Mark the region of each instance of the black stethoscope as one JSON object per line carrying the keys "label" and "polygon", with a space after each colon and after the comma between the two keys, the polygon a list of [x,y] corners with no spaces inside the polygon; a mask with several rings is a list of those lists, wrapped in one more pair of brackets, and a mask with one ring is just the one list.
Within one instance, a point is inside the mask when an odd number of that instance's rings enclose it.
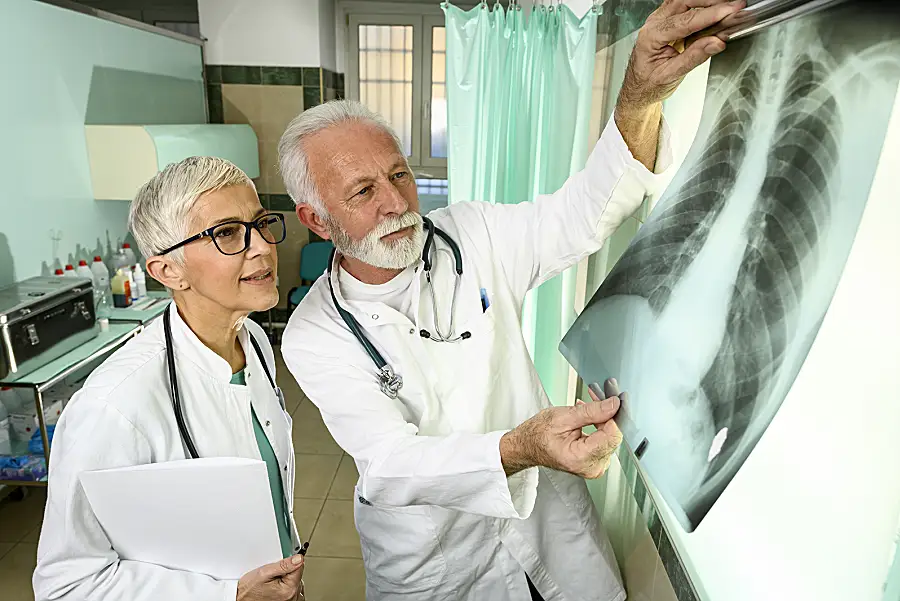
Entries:
{"label": "black stethoscope", "polygon": [[[199,456],[185,421],[182,408],[177,382],[172,338],[170,314],[171,307],[165,311],[163,318],[166,347],[166,355],[171,397],[175,417],[182,441],[192,459],[197,459]],[[284,410],[281,394],[270,373],[260,348],[252,333],[248,332],[249,338],[259,361]]]}
{"label": "black stethoscope", "polygon": [[[419,331],[421,337],[437,342],[457,342],[471,338],[471,332],[466,331],[456,336],[454,332],[455,328],[455,310],[456,298],[463,270],[462,256],[459,247],[447,233],[436,227],[430,219],[423,217],[423,223],[427,233],[422,256],[426,278],[431,293],[435,334],[423,329]],[[359,323],[352,314],[341,306],[336,297],[331,278],[336,249],[334,249],[329,259],[327,271],[328,284],[334,305],[341,318],[372,360],[378,371],[381,391],[391,399],[396,399],[403,384],[402,376],[396,373],[366,336]],[[431,254],[435,235],[442,239],[450,250],[434,248],[435,252],[448,252],[452,254],[455,271],[455,279],[450,309],[450,321],[448,334],[443,333],[438,318],[438,309],[431,276],[432,260]]]}

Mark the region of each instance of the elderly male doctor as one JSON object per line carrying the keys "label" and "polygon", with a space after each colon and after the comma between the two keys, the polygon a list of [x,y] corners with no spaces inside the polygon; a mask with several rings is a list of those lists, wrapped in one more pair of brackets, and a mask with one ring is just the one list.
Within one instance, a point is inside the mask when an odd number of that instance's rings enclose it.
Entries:
{"label": "elderly male doctor", "polygon": [[[431,224],[419,217],[415,181],[396,137],[383,120],[355,102],[330,103],[308,110],[292,122],[279,142],[280,167],[302,223],[338,248],[329,273],[319,280],[289,320],[281,348],[287,365],[320,412],[334,439],[354,458],[360,475],[353,499],[366,570],[368,599],[524,601],[528,599],[618,601],[625,597],[611,550],[582,478],[602,475],[621,436],[611,420],[620,405],[617,397],[573,407],[551,407],[527,352],[519,324],[525,293],[594,252],[640,204],[651,184],[661,142],[661,102],[690,70],[725,47],[718,38],[702,38],[681,52],[680,40],[715,23],[744,6],[715,0],[666,0],[640,31],[616,110],[582,172],[571,177],[560,191],[517,206],[462,203],[431,213]],[[581,427],[594,423],[600,430],[585,437]]]}

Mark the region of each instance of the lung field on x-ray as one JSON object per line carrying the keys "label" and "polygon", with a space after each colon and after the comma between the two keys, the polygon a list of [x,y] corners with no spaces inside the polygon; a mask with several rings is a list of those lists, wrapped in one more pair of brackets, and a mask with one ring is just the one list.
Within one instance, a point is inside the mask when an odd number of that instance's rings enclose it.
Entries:
{"label": "lung field on x-ray", "polygon": [[[729,77],[715,76],[710,96],[721,101],[708,141],[671,197],[664,199],[590,303],[613,297],[643,297],[661,325],[683,312],[684,290],[680,306],[670,309],[677,286],[697,285],[697,271],[716,266],[721,283],[704,284],[703,288],[723,290],[718,295],[707,292],[695,301],[711,312],[723,314],[720,340],[685,345],[683,352],[705,354],[699,347],[710,344],[710,363],[691,390],[669,389],[670,403],[681,413],[693,413],[681,423],[693,458],[680,464],[691,471],[675,487],[682,499],[687,520],[695,524],[702,519],[736,469],[731,461],[739,463],[761,434],[765,424],[750,431],[761,404],[772,403],[782,370],[797,371],[793,361],[785,365],[785,351],[796,335],[805,283],[816,270],[817,248],[830,219],[831,193],[838,157],[838,107],[827,86],[828,68],[807,52],[787,61],[771,43],[767,54],[757,52]],[[710,461],[706,455],[716,432],[727,441]],[[735,254],[731,260],[713,256]],[[698,331],[698,340],[708,334]]]}
{"label": "lung field on x-ray", "polygon": [[[767,175],[747,223],[748,242],[729,304],[725,337],[713,364],[701,385],[711,402],[716,431],[727,426],[729,438],[741,437],[749,425],[756,402],[778,375],[785,350],[796,331],[797,311],[804,295],[804,270],[815,270],[815,249],[830,217],[829,177],[833,174],[838,160],[836,103],[823,84],[827,76],[825,68],[808,57],[803,57],[789,77],[781,112],[768,162]],[[729,444],[710,466],[710,474],[730,459],[736,447]]]}

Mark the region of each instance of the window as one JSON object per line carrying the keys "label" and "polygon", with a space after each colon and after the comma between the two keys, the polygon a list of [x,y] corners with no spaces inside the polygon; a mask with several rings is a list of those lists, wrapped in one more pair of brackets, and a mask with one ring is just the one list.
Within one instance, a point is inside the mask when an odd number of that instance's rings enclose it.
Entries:
{"label": "window", "polygon": [[[446,178],[447,143],[446,60],[446,41],[443,15],[434,11],[434,5],[410,5],[409,14],[390,14],[390,4],[384,13],[369,9],[369,4],[353,3],[359,10],[347,10],[347,97],[359,100],[385,117],[394,128],[400,138],[421,189],[423,181],[430,179],[442,180]],[[446,194],[446,181],[427,187],[428,194]]]}

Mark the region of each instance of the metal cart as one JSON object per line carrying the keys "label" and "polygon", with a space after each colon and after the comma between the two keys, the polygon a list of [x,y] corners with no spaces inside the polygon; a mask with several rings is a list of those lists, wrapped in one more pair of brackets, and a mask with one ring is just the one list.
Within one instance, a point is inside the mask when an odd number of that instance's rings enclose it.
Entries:
{"label": "metal cart", "polygon": [[[113,352],[142,331],[144,327],[141,323],[125,322],[111,323],[108,331],[100,332],[98,336],[60,357],[35,370],[17,377],[14,373],[4,380],[0,381],[0,386],[4,387],[29,389],[33,392],[38,421],[43,441],[44,457],[49,470],[50,446],[44,416],[44,408],[43,395],[49,388],[94,362]],[[35,481],[19,480],[0,480],[0,486],[5,485],[14,487],[33,486],[47,486],[47,478]],[[27,454],[28,441],[15,441],[13,449],[13,455]]]}

